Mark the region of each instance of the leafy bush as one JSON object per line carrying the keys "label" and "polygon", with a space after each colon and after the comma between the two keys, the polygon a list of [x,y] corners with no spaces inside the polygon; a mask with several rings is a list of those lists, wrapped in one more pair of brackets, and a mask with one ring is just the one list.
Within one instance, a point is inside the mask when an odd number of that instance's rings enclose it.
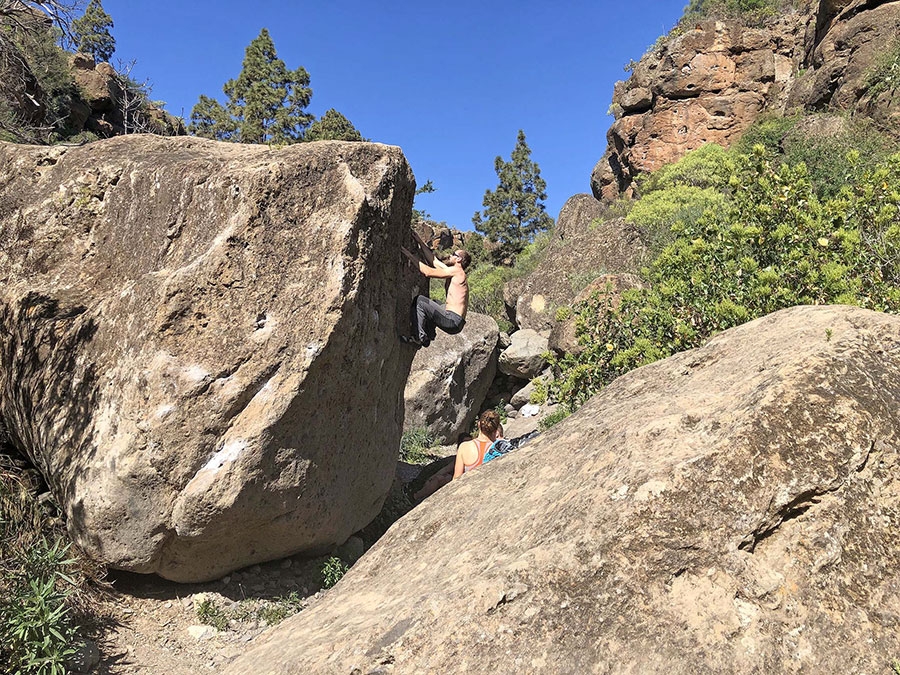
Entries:
{"label": "leafy bush", "polygon": [[508,332],[513,328],[507,317],[503,294],[503,288],[505,284],[512,276],[510,268],[495,265],[488,263],[481,263],[467,275],[467,281],[469,288],[469,310],[491,316],[496,320],[501,331]]}
{"label": "leafy bush", "polygon": [[196,608],[196,612],[198,619],[202,624],[214,627],[218,630],[223,631],[228,628],[228,618],[223,610],[219,607],[210,599],[204,598],[198,604]]}
{"label": "leafy bush", "polygon": [[321,572],[323,587],[328,589],[334,586],[342,578],[349,568],[339,557],[332,556],[324,562]]}
{"label": "leafy bush", "polygon": [[552,392],[556,399],[572,401],[576,407],[614,378],[634,368],[699,345],[715,333],[782,308],[802,304],[851,304],[882,311],[900,311],[900,154],[871,171],[861,167],[859,153],[852,150],[845,159],[849,180],[834,197],[819,199],[804,164],[775,166],[762,146],[755,147],[752,155],[741,158],[731,180],[726,209],[709,210],[695,223],[676,222],[673,226],[674,240],[657,257],[646,272],[649,287],[625,292],[617,310],[598,295],[579,308],[575,328],[586,350],[579,356],[568,355],[556,364],[561,374]]}
{"label": "leafy bush", "polygon": [[62,675],[66,672],[65,661],[77,652],[78,620],[85,601],[80,597],[84,579],[79,562],[71,553],[54,506],[49,501],[42,504],[36,499],[36,486],[29,474],[15,469],[4,461],[0,465],[0,660],[10,665],[10,671],[24,675]]}
{"label": "leafy bush", "polygon": [[547,386],[543,379],[539,377],[537,377],[531,380],[531,384],[533,385],[533,389],[529,397],[529,403],[537,405],[542,405],[546,403],[548,398],[548,393]]}
{"label": "leafy bush", "polygon": [[[771,160],[793,165],[804,163],[807,167],[809,179],[819,198],[835,196],[848,179],[850,173],[873,169],[900,149],[900,145],[888,134],[881,133],[868,120],[850,117],[810,115],[803,116],[798,114],[784,117],[770,114],[755,122],[745,133],[735,148],[735,153],[748,154],[758,143],[765,147]],[[811,132],[809,128],[814,127],[817,119],[838,121],[837,130],[831,133],[825,131]],[[856,168],[849,167],[846,158],[849,150],[856,150],[859,154]]]}
{"label": "leafy bush", "polygon": [[426,451],[435,444],[435,439],[426,427],[415,427],[405,431],[402,435],[400,445],[400,456],[401,460],[412,464],[421,464],[426,463],[432,459]]}

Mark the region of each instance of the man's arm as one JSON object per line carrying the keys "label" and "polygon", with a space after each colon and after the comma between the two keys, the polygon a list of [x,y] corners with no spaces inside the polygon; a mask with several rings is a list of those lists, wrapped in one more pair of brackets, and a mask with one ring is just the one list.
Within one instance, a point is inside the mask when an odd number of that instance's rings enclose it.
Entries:
{"label": "man's arm", "polygon": [[442,267],[432,267],[419,260],[419,268],[421,273],[426,276],[432,278],[449,278],[455,276],[459,271],[457,266],[449,267],[441,263]]}

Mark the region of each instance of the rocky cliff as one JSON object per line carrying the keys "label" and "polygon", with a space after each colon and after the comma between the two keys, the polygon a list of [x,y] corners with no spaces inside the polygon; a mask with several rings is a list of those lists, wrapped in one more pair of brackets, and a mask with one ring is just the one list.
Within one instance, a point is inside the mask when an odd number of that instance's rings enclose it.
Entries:
{"label": "rocky cliff", "polygon": [[597,199],[613,200],[621,193],[629,194],[635,177],[671,162],[708,142],[729,147],[763,111],[783,113],[793,109],[835,109],[868,116],[884,127],[897,129],[900,88],[896,83],[876,87],[871,75],[878,59],[896,49],[900,27],[900,2],[893,0],[803,0],[795,10],[762,27],[752,27],[735,20],[724,21],[710,20],[679,26],[636,64],[629,79],[616,85],[612,108],[617,118],[607,133],[608,148],[591,176],[592,192]]}
{"label": "rocky cliff", "polygon": [[369,523],[379,511],[393,478],[403,419],[403,390],[414,353],[397,341],[398,331],[408,329],[408,306],[420,279],[397,252],[406,243],[415,182],[400,149],[379,144],[324,142],[281,149],[144,135],[121,137],[74,148],[0,144],[0,416],[12,443],[39,467],[65,511],[73,538],[93,557],[112,566],[182,581],[213,579],[242,566],[295,553],[325,551]]}

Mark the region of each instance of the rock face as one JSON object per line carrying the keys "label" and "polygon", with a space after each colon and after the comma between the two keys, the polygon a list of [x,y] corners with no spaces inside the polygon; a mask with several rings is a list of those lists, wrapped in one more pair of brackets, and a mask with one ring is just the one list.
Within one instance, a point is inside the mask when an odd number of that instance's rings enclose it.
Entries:
{"label": "rock face", "polygon": [[897,624],[900,619],[900,480],[896,477],[900,444],[900,318],[847,307],[802,307],[786,310],[720,334],[705,346],[623,375],[579,411],[520,450],[450,484],[405,517],[361,559],[324,601],[277,626],[226,670],[227,675],[375,672],[386,663],[397,673],[528,672],[579,673],[878,673],[897,650]]}
{"label": "rock face", "polygon": [[81,96],[71,103],[69,115],[68,126],[73,133],[85,129],[103,137],[139,132],[170,136],[185,135],[186,131],[182,121],[151,104],[139,109],[136,93],[125,88],[127,78],[117,73],[109,63],[96,63],[90,54],[75,53],[70,56],[69,61],[72,74]]}
{"label": "rock face", "polygon": [[507,310],[518,327],[544,332],[551,330],[556,321],[557,310],[570,304],[580,291],[601,274],[616,272],[631,272],[637,270],[644,252],[643,246],[622,218],[603,219],[604,211],[602,205],[590,195],[580,194],[570,198],[562,208],[547,251],[534,271],[527,276],[508,282],[504,288],[504,300]]}
{"label": "rock face", "polygon": [[41,469],[66,512],[73,536],[93,556],[115,567],[183,581],[208,580],[254,562],[338,545],[377,514],[392,481],[403,418],[402,391],[414,353],[396,342],[419,278],[396,253],[407,237],[414,182],[400,149],[376,144],[314,143],[280,149],[141,135],[122,137],[77,148],[0,145],[0,415],[11,439]]}
{"label": "rock face", "polygon": [[640,60],[628,81],[617,83],[612,103],[618,117],[607,133],[608,149],[593,171],[591,182],[594,197],[611,202],[621,193],[629,194],[634,177],[680,159],[684,154],[709,142],[729,147],[763,111],[783,112],[799,106],[819,110],[829,107],[859,111],[886,124],[897,122],[898,87],[870,93],[866,78],[878,56],[891,49],[900,25],[900,2],[879,0],[802,1],[798,10],[784,15],[761,30],[732,21],[704,21],[679,32]]}
{"label": "rock face", "polygon": [[438,330],[437,338],[430,347],[418,350],[412,365],[404,393],[405,407],[404,428],[425,427],[443,444],[454,444],[460,433],[470,430],[484,400],[496,372],[499,329],[495,320],[489,316],[468,312],[464,330],[456,335],[448,335]]}
{"label": "rock face", "polygon": [[498,368],[503,373],[520,379],[529,380],[539,375],[547,365],[543,355],[548,349],[548,339],[542,336],[532,329],[523,329],[511,334],[511,345],[500,354],[498,360]]}

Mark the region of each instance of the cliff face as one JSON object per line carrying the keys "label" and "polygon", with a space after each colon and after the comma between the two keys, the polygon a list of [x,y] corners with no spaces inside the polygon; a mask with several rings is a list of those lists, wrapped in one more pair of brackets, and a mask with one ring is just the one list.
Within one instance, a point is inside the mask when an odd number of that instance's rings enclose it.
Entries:
{"label": "cliff face", "polygon": [[747,27],[738,22],[709,20],[675,29],[668,40],[642,58],[627,81],[616,84],[612,105],[617,118],[608,132],[608,150],[592,172],[591,185],[596,199],[612,200],[621,193],[629,194],[634,177],[679,159],[689,151],[711,142],[728,147],[762,112],[784,112],[795,109],[836,109],[867,115],[886,128],[897,124],[900,88],[872,86],[871,75],[877,61],[895,47],[900,29],[900,1],[856,0],[823,0],[805,2],[796,10],[761,28]]}

